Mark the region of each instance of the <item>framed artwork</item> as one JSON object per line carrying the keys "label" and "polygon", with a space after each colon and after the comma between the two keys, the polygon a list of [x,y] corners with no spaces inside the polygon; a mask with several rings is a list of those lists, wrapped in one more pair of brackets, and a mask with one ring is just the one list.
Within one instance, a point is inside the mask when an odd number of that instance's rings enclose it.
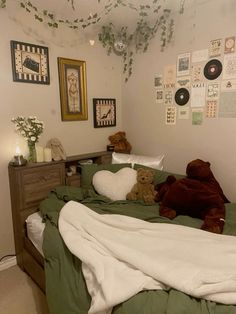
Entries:
{"label": "framed artwork", "polygon": [[88,120],[87,92],[86,73],[86,62],[84,61],[69,59],[58,57],[59,84],[60,92],[61,109],[61,113],[62,121]]}
{"label": "framed artwork", "polygon": [[22,42],[14,41],[10,41],[11,47],[12,67],[13,77],[13,81],[20,82],[32,83],[41,84],[50,84],[49,61],[48,48],[46,47]]}
{"label": "framed artwork", "polygon": [[100,98],[93,98],[94,119],[94,128],[109,127],[116,126],[116,99]]}

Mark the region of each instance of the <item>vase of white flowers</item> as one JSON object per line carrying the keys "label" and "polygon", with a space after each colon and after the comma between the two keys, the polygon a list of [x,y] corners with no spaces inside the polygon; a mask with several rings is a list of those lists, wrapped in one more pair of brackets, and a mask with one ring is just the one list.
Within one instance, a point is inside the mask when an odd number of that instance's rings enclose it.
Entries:
{"label": "vase of white flowers", "polygon": [[35,146],[36,142],[38,142],[39,138],[43,131],[44,127],[44,122],[40,121],[35,117],[30,116],[28,117],[19,116],[16,118],[12,118],[11,120],[15,125],[16,132],[20,133],[21,135],[27,139],[28,149],[29,147],[29,152],[28,161],[31,162],[36,162],[36,157]]}

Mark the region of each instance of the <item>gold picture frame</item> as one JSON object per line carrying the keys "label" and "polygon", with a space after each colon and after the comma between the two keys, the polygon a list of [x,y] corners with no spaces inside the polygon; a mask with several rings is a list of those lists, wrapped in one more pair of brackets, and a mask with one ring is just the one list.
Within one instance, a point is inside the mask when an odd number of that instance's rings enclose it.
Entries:
{"label": "gold picture frame", "polygon": [[60,90],[61,111],[61,115],[62,121],[67,121],[88,120],[87,90],[86,73],[86,62],[84,61],[70,59],[58,57],[59,86]]}

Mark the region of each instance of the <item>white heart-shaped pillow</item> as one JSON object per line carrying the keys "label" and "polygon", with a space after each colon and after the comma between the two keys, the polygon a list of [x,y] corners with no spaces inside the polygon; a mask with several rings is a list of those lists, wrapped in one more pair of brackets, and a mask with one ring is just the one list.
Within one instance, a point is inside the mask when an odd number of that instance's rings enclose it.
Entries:
{"label": "white heart-shaped pillow", "polygon": [[131,190],[134,185],[137,181],[137,171],[131,168],[126,167],[121,169],[115,173],[113,173],[107,170],[102,170],[95,173],[93,177],[93,185],[98,194],[105,196],[109,198],[114,201],[119,200],[126,200],[126,196]]}

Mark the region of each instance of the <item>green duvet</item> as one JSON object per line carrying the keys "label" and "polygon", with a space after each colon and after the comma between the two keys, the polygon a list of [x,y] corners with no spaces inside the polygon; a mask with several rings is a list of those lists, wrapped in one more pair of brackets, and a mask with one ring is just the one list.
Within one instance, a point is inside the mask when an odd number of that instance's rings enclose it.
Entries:
{"label": "green duvet", "polygon": [[[99,196],[92,190],[83,190],[82,188],[68,187],[57,187],[40,205],[40,210],[43,216],[46,226],[44,233],[44,238],[43,249],[45,257],[46,287],[46,291],[50,314],[87,314],[89,309],[91,300],[87,290],[81,269],[81,264],[80,260],[71,254],[65,245],[58,231],[57,224],[60,211],[64,204],[70,200],[78,201],[100,214],[117,214],[126,215],[151,222],[180,224],[196,228],[200,228],[203,221],[186,216],[178,216],[172,221],[158,215],[158,204],[152,205],[147,205],[142,202],[134,202],[122,201],[112,202],[107,198]],[[171,289],[167,291],[143,291],[113,309],[113,314],[208,314],[236,314],[236,306],[223,305],[208,301],[194,298],[176,290]],[[224,230],[224,234],[232,235],[236,235],[236,204],[226,204],[226,221]]]}

